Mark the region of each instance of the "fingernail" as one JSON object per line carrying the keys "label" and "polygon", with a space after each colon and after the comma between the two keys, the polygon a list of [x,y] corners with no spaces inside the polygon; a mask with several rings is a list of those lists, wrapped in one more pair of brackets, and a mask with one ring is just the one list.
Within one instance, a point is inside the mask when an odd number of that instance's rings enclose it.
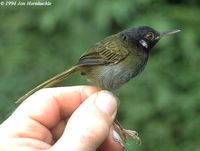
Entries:
{"label": "fingernail", "polygon": [[96,101],[95,103],[98,108],[104,112],[105,112],[110,116],[112,116],[115,112],[117,109],[117,98],[114,97],[110,92],[106,91],[100,91],[97,96]]}

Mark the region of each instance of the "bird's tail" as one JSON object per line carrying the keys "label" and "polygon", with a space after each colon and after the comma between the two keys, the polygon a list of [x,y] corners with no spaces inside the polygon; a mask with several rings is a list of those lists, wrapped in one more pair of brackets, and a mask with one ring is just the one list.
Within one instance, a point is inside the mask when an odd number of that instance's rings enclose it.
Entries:
{"label": "bird's tail", "polygon": [[74,66],[68,70],[61,73],[55,76],[48,80],[37,86],[33,89],[31,90],[27,93],[18,99],[16,102],[17,103],[23,102],[24,100],[37,91],[43,88],[47,88],[55,85],[56,84],[57,84],[67,78],[78,70],[78,66]]}

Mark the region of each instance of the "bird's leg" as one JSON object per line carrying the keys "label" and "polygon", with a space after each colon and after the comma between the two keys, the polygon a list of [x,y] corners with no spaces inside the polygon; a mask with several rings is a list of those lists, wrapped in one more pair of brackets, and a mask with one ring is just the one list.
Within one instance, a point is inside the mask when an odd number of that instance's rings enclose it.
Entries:
{"label": "bird's leg", "polygon": [[115,121],[113,125],[114,127],[113,136],[115,140],[115,141],[119,142],[123,147],[126,142],[128,138],[129,137],[130,137],[138,141],[139,143],[140,141],[140,139],[137,132],[136,131],[128,130],[124,129],[119,122],[115,119]]}

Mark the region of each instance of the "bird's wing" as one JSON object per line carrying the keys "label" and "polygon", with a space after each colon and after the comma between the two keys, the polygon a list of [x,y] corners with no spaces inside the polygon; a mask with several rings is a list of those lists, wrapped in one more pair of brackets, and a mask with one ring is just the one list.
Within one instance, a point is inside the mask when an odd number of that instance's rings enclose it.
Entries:
{"label": "bird's wing", "polygon": [[117,34],[108,37],[87,50],[80,58],[78,64],[81,65],[93,65],[110,64],[116,64],[128,56],[129,52],[122,41]]}

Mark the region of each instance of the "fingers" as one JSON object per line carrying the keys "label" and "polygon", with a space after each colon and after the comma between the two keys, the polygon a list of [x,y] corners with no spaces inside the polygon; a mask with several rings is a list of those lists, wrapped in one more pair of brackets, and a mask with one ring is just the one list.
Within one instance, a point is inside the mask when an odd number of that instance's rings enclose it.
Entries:
{"label": "fingers", "polygon": [[51,88],[40,90],[30,97],[18,107],[14,114],[15,115],[19,116],[21,118],[25,116],[31,118],[40,123],[46,127],[50,129],[54,127],[61,119],[61,118],[65,119],[70,116],[79,105],[89,96],[98,90],[97,88],[89,86],[75,86],[73,87],[67,87]]}
{"label": "fingers", "polygon": [[35,94],[30,97],[23,102],[16,110],[5,122],[1,124],[1,129],[4,136],[26,138],[36,139],[51,144],[53,143],[53,137],[50,130],[54,127],[59,126],[62,118],[65,119],[69,117],[74,111],[85,99],[98,90],[97,88],[88,86],[76,86],[74,87],[70,87],[54,88],[44,89],[35,93]]}
{"label": "fingers", "polygon": [[[63,150],[90,151],[97,150],[98,146],[101,146],[98,150],[122,150],[122,147],[118,144],[114,142],[112,136],[110,132],[110,128],[112,124],[116,114],[117,110],[117,102],[116,98],[112,96],[112,94],[106,91],[99,91],[97,88],[88,86],[77,86],[73,87],[51,88],[42,90],[37,92],[20,105],[16,111],[2,124],[1,123],[1,128],[5,136],[13,137],[17,138],[20,137],[22,141],[24,137],[25,138],[30,138],[29,140],[42,142],[47,146],[44,148],[48,148],[54,150]],[[54,140],[59,140],[55,143],[54,145]],[[69,122],[65,120],[69,118]],[[57,139],[51,138],[53,137]],[[52,147],[49,145],[53,145]]]}
{"label": "fingers", "polygon": [[91,96],[86,100],[81,105],[72,115],[69,120],[62,136],[61,137],[53,147],[52,149],[55,150],[82,151],[93,151],[97,149],[104,141],[108,136],[108,143],[110,139],[109,135],[111,126],[115,118],[115,116],[117,112],[117,101],[115,97],[110,93],[106,91],[101,91],[96,93]]}

